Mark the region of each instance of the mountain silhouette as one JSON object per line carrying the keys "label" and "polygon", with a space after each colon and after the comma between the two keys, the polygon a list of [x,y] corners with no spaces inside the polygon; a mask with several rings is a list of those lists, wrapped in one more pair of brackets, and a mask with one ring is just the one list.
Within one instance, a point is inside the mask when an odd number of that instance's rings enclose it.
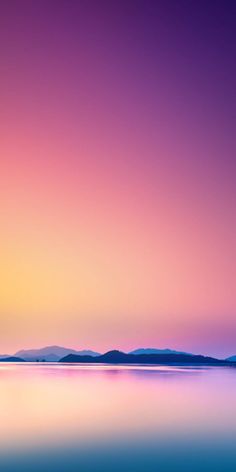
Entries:
{"label": "mountain silhouette", "polygon": [[0,361],[9,362],[21,362],[25,361],[30,362],[42,361],[51,362],[67,362],[90,363],[119,363],[142,364],[191,364],[230,365],[236,362],[236,356],[232,356],[224,360],[220,360],[212,357],[200,355],[196,355],[185,352],[172,350],[173,349],[139,348],[127,353],[117,350],[112,350],[102,354],[92,350],[77,350],[55,345],[56,346],[47,346],[40,349],[31,349],[18,351],[14,354],[5,354],[0,355]]}
{"label": "mountain silhouette", "polygon": [[201,355],[177,354],[126,354],[122,352],[117,350],[113,350],[106,353],[102,355],[96,357],[86,356],[81,356],[70,354],[61,359],[59,362],[70,363],[96,363],[119,364],[156,364],[179,365],[190,365],[194,364],[203,365],[231,365],[230,362],[210,357],[206,357]]}
{"label": "mountain silhouette", "polygon": [[193,355],[191,354],[186,352],[173,350],[171,349],[166,348],[166,349],[148,348],[138,348],[128,353],[131,354],[137,355],[142,354],[178,354]]}
{"label": "mountain silhouette", "polygon": [[232,356],[226,359],[227,361],[236,362],[236,355]]}
{"label": "mountain silhouette", "polygon": [[0,357],[0,361],[3,357],[3,359],[9,357],[11,357],[11,355],[7,354],[1,354]]}
{"label": "mountain silhouette", "polygon": [[70,354],[81,355],[90,355],[91,357],[96,356],[101,354],[94,351],[88,350],[83,350],[79,351],[72,349],[59,346],[49,346],[38,349],[20,350],[13,355],[23,358],[26,361],[41,361],[56,362],[65,356]]}
{"label": "mountain silhouette", "polygon": [[15,362],[13,363],[20,362],[25,362],[24,359],[17,357],[13,356],[9,356],[11,357],[0,358],[0,362]]}

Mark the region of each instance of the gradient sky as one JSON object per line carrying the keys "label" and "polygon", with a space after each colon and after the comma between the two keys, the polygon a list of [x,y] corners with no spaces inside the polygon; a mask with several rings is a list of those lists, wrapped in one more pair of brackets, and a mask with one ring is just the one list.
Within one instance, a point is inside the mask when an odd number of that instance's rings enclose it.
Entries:
{"label": "gradient sky", "polygon": [[236,3],[228,0],[116,0],[40,0],[8,0],[0,2],[0,202],[1,222],[0,245],[1,254],[0,277],[0,352],[4,352],[56,343],[78,348],[88,347],[103,351],[115,347],[125,350],[140,346],[171,347],[222,356],[236,353],[236,299],[235,295],[236,235],[235,82],[235,45]]}

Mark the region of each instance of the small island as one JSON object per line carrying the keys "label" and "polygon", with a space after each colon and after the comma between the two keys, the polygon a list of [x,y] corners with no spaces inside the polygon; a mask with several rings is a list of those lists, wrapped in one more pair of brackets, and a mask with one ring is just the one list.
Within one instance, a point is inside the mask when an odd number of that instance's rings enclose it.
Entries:
{"label": "small island", "polygon": [[117,350],[112,350],[102,355],[94,357],[87,355],[83,356],[83,355],[70,354],[62,358],[59,362],[64,363],[80,363],[113,364],[139,364],[176,365],[198,365],[221,366],[229,366],[234,364],[227,360],[221,360],[211,357],[207,357],[202,355],[180,354],[127,354]]}

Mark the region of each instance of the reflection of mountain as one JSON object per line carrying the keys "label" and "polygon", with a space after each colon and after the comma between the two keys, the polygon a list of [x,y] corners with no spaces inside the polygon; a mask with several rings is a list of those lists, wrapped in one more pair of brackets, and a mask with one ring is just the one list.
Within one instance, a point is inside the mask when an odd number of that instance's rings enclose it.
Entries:
{"label": "reflection of mountain", "polygon": [[236,355],[232,356],[226,359],[227,361],[236,362]]}
{"label": "reflection of mountain", "polygon": [[140,354],[183,354],[188,355],[190,354],[185,352],[179,351],[177,351],[169,349],[165,349],[147,348],[140,348],[130,352],[129,354],[139,355]]}
{"label": "reflection of mountain", "polygon": [[115,350],[93,358],[90,356],[81,356],[70,354],[60,360],[60,362],[71,363],[97,363],[120,364],[157,364],[180,365],[194,365],[230,365],[230,363],[226,361],[219,360],[211,357],[207,357],[199,355],[177,354],[139,354],[141,355],[128,354]]}
{"label": "reflection of mountain", "polygon": [[40,349],[24,350],[19,351],[14,355],[22,358],[27,361],[41,361],[56,362],[61,359],[61,358],[70,354],[81,355],[88,355],[92,357],[100,354],[94,351],[89,350],[85,350],[77,351],[76,350],[59,346],[48,346]]}
{"label": "reflection of mountain", "polygon": [[24,359],[19,358],[19,357],[12,356],[10,357],[0,358],[0,362],[25,362]]}

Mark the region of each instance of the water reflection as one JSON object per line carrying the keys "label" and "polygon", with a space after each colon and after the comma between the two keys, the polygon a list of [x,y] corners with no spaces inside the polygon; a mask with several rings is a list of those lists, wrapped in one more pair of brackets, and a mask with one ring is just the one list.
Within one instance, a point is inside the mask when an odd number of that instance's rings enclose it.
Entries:
{"label": "water reflection", "polygon": [[[226,457],[236,466],[236,455],[232,446],[232,440],[236,432],[236,370],[225,368],[210,368],[151,366],[116,366],[35,364],[0,364],[0,465],[4,465],[4,470],[14,470],[14,459],[19,466],[21,457],[23,470],[26,470],[27,462],[33,472],[39,464],[39,457],[49,463],[52,470],[67,470],[83,461],[83,470],[97,470],[112,470],[106,463],[112,460],[118,468],[117,456],[123,451],[123,470],[128,470],[128,463],[138,457],[133,470],[149,470],[140,468],[143,460],[147,467],[148,460],[152,471],[159,461],[162,467],[167,467],[171,450],[177,469],[172,462],[172,470],[184,470],[184,465],[191,449],[193,454],[200,448],[202,458],[216,460],[215,471],[219,464],[226,470]],[[91,461],[97,454],[97,462]]]}

